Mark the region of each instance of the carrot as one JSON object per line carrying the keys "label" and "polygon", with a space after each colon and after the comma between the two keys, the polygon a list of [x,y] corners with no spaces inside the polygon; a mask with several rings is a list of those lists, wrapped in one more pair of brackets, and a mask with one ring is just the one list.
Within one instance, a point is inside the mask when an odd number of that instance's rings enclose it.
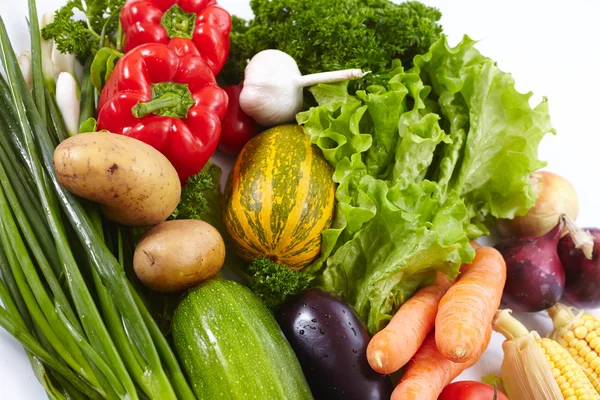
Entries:
{"label": "carrot", "polygon": [[506,280],[506,265],[500,253],[492,247],[482,247],[477,249],[475,258],[471,264],[462,265],[460,278],[447,292],[442,298],[439,304],[435,325],[435,337],[437,346],[441,354],[452,361],[460,363],[472,359],[474,354],[478,351],[485,340],[486,331],[485,327],[490,325],[500,304],[502,293]]}
{"label": "carrot", "polygon": [[471,359],[463,363],[455,363],[449,360],[439,352],[436,346],[435,333],[431,333],[426,339],[422,346],[408,364],[402,378],[392,394],[391,400],[436,400],[446,386],[450,384],[453,380],[465,370],[475,364],[481,356],[487,347],[491,338],[492,327],[491,322],[485,330],[484,340]]}
{"label": "carrot", "polygon": [[367,358],[372,369],[381,374],[390,374],[395,372],[405,365],[417,351],[434,326],[439,301],[450,287],[451,283],[446,275],[438,272],[436,282],[432,285],[419,290],[415,295],[402,305],[386,327],[372,338],[367,349]]}

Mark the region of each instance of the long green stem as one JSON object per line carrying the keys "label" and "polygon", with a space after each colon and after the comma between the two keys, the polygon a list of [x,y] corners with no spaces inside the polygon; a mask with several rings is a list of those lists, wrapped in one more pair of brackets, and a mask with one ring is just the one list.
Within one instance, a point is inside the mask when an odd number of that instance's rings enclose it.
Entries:
{"label": "long green stem", "polygon": [[82,350],[92,361],[104,375],[110,383],[118,396],[124,399],[127,395],[121,383],[108,364],[104,360],[92,347],[83,336],[79,334],[75,328],[70,323],[60,308],[58,306],[58,315],[69,330],[71,334],[75,337]]}
{"label": "long green stem", "polygon": [[151,113],[167,108],[172,108],[177,107],[180,103],[180,98],[176,95],[171,93],[167,93],[160,97],[144,103],[138,103],[132,108],[132,112],[133,116],[137,118],[141,118]]}
{"label": "long green stem", "polygon": [[63,119],[60,114],[56,101],[49,92],[46,88],[45,94],[45,98],[48,109],[50,127],[51,127],[53,132],[56,140],[56,144],[60,143],[68,137],[65,134],[66,130]]}
{"label": "long green stem", "polygon": [[[149,368],[148,364],[140,354],[137,348],[131,342],[124,328],[121,320],[121,316],[118,310],[96,271],[92,269],[93,279],[103,315],[108,328],[123,358],[126,365],[137,385],[146,393],[151,396],[152,394],[152,380],[143,372]],[[89,215],[95,229],[100,236],[104,237],[101,217],[96,207]]]}
{"label": "long green stem", "polygon": [[[176,399],[175,393],[163,369],[158,353],[133,297],[132,290],[121,266],[104,245],[91,225],[88,217],[82,209],[78,200],[61,186],[54,173],[53,158],[53,146],[30,96],[25,88],[23,79],[13,65],[14,53],[10,47],[4,26],[0,24],[0,42],[4,42],[3,60],[9,82],[14,83],[10,85],[20,120],[24,122],[25,107],[28,111],[29,122],[22,125],[25,140],[31,159],[36,159],[32,131],[28,129],[30,125],[36,133],[35,137],[42,152],[42,160],[45,168],[51,179],[55,190],[72,225],[77,227],[76,232],[94,268],[96,269],[123,317],[128,331],[134,337],[134,341],[151,367],[146,373],[153,376],[157,395],[162,399]],[[68,244],[64,239],[62,227],[49,219],[54,234],[61,239],[56,241],[61,257],[68,250]],[[128,374],[124,371],[124,375],[134,390],[136,390]],[[40,190],[42,201],[48,194]],[[41,175],[40,171],[36,170],[39,164],[35,164],[34,173]],[[138,398],[136,394],[128,390],[132,397]],[[124,367],[119,356],[119,368]]]}
{"label": "long green stem", "polygon": [[[54,148],[51,139],[32,99],[24,84],[23,76],[16,68],[14,63],[15,55],[10,43],[4,23],[0,17],[0,47],[2,59],[8,82],[12,100],[17,114],[17,120],[23,136],[23,143],[27,152],[26,158],[31,166],[31,171],[60,257],[63,263],[65,273],[78,313],[85,316],[81,321],[88,337],[95,349],[107,359],[112,367],[116,370],[131,399],[137,399],[136,389],[106,329],[73,257],[60,216],[60,211],[53,207],[50,198],[55,195],[47,191],[43,170],[39,161],[32,131],[33,128],[43,138],[48,151]],[[53,177],[52,186],[60,186],[54,175],[54,169],[52,165],[47,171]],[[103,384],[104,389],[110,389]]]}
{"label": "long green stem", "polygon": [[0,326],[22,343],[24,347],[50,367],[67,379],[79,390],[91,399],[96,399],[100,400],[104,398],[104,393],[91,387],[77,375],[73,373],[70,369],[54,359],[45,349],[43,349],[30,333],[18,326],[12,319],[5,309],[0,306]]}
{"label": "long green stem", "polygon": [[[27,242],[29,249],[33,254],[51,290],[54,297],[54,302],[58,303],[62,308],[69,321],[79,333],[84,333],[75,315],[67,298],[64,293],[60,284],[56,278],[55,272],[50,265],[42,249],[37,240],[32,227],[29,222],[14,191],[12,186],[9,181],[6,172],[0,162],[0,184],[3,189],[14,214],[19,224],[20,229]],[[0,149],[0,160],[2,157],[3,149]]]}
{"label": "long green stem", "polygon": [[[4,251],[0,245],[0,286],[0,301],[4,304],[14,321],[23,328],[31,332],[35,331],[40,339],[40,345],[54,357],[55,353],[51,345],[42,334],[37,327],[34,328],[32,320],[15,283]],[[43,386],[51,399],[63,400],[58,388],[53,385],[49,377],[49,372],[41,361],[26,349],[26,352],[35,375]],[[84,395],[60,375],[56,374],[55,378],[60,381],[61,386],[71,394],[70,398],[78,400],[84,400]],[[13,282],[15,288],[11,290],[4,285],[4,282]]]}
{"label": "long green stem", "polygon": [[46,370],[46,369],[41,361],[30,353],[26,351],[28,357],[35,375],[46,391],[48,397],[52,400],[68,400],[62,392],[60,388],[55,385],[50,378],[50,376]]}
{"label": "long green stem", "polygon": [[89,119],[95,117],[95,113],[96,109],[95,104],[95,89],[92,84],[90,76],[91,58],[84,67],[84,74],[82,80],[81,90],[80,107],[80,115],[79,126]]}
{"label": "long green stem", "polygon": [[32,65],[33,89],[35,102],[39,109],[42,120],[46,120],[46,114],[44,106],[45,98],[45,87],[43,75],[41,52],[41,38],[40,33],[39,20],[35,1],[29,0],[28,2],[29,14],[29,24],[31,44],[31,49],[40,49],[40,51],[35,52],[31,51]]}
{"label": "long green stem", "polygon": [[[41,204],[38,200],[33,185],[25,168],[13,157],[8,157],[11,151],[11,147],[7,141],[5,135],[0,135],[0,162],[4,167],[11,185],[18,199],[19,204],[23,207],[23,211],[29,220],[31,225],[35,227],[35,234],[40,245],[53,268],[56,275],[62,274],[62,267],[46,220],[43,216],[44,213]],[[5,126],[4,120],[0,113],[0,131],[10,135],[10,131],[3,129]],[[4,97],[0,96],[0,102]]]}

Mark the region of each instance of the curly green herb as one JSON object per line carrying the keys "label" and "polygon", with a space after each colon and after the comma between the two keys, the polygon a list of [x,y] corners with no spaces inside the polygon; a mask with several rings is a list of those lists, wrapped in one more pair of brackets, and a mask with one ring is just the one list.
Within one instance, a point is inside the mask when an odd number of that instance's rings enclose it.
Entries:
{"label": "curly green herb", "polygon": [[[80,61],[84,61],[98,49],[105,46],[114,47],[118,33],[118,15],[123,5],[126,0],[69,0],[65,5],[55,12],[54,21],[46,26],[42,31],[42,37],[47,40],[54,40],[59,51],[63,53],[75,54]],[[83,12],[85,17],[84,21],[75,17],[75,12]]]}
{"label": "curly green herb", "polygon": [[[387,0],[250,0],[255,19],[248,22],[234,16],[231,37],[231,47],[229,59],[220,77],[228,84],[240,83],[247,60],[260,51],[271,48],[283,51],[295,58],[303,75],[331,70],[354,68],[377,71],[389,65],[393,59],[400,58],[405,66],[411,64],[414,55],[424,53],[440,36],[442,29],[438,22],[442,14],[436,9],[414,1],[397,4]],[[370,75],[369,80],[375,79]]]}

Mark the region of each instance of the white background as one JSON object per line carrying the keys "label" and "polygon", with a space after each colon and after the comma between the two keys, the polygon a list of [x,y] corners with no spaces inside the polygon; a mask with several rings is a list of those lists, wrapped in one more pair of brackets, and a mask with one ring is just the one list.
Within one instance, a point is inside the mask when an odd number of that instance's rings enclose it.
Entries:
{"label": "white background", "polygon": [[[593,0],[550,1],[546,0],[512,0],[494,1],[468,0],[424,0],[428,4],[438,7],[443,13],[442,25],[452,44],[456,44],[465,33],[481,41],[478,46],[482,53],[496,60],[500,68],[513,74],[520,91],[534,91],[534,102],[545,96],[549,98],[552,118],[559,135],[546,137],[540,150],[541,158],[549,162],[549,169],[562,175],[573,183],[580,197],[580,224],[587,226],[600,226],[600,207],[598,203],[598,183],[600,176],[600,129],[598,125],[600,85],[600,34],[597,17],[600,13],[600,2]],[[46,399],[45,394],[31,371],[29,363],[19,344],[0,328],[0,400],[29,400]],[[26,28],[27,0],[0,0],[0,14],[7,25],[16,51],[28,47],[28,34]],[[502,357],[501,338],[495,332],[492,344],[479,363],[460,377],[477,380],[491,372],[498,373]],[[233,14],[248,18],[251,14],[248,0],[220,0],[221,4]],[[543,314],[532,316],[516,315],[532,329],[537,329],[544,336],[550,329],[549,321]],[[65,0],[38,0],[39,12],[52,11],[61,5]]]}

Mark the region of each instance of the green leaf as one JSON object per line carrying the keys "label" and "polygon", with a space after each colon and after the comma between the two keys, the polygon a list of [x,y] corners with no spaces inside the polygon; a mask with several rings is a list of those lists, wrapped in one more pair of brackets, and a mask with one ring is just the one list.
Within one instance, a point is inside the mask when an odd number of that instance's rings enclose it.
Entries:
{"label": "green leaf", "polygon": [[106,47],[102,47],[96,54],[91,65],[90,71],[90,77],[92,84],[97,90],[99,92],[101,92],[104,86],[110,77],[118,61],[123,55],[123,54],[116,50]]}
{"label": "green leaf", "polygon": [[365,175],[359,187],[361,206],[365,208],[376,208],[376,213],[366,226],[358,232],[354,238],[344,244],[327,260],[326,267],[313,285],[337,293],[351,303],[373,333],[383,328],[391,318],[400,305],[410,298],[422,283],[431,278],[436,270],[456,277],[461,261],[471,259],[473,254],[464,231],[468,220],[467,210],[455,193],[442,202],[437,184],[423,180],[420,184],[411,184],[406,190],[388,190],[386,183]]}
{"label": "green leaf", "polygon": [[[406,73],[396,66],[396,74],[384,86],[373,86],[351,97],[345,93],[345,84],[316,85],[312,90],[325,104],[298,115],[298,122],[302,123],[312,142],[319,146],[330,163],[336,167],[333,179],[337,183],[335,219],[331,228],[323,232],[323,245],[320,258],[303,271],[315,279],[312,285],[337,293],[350,302],[367,324],[370,331],[375,332],[384,327],[395,312],[421,285],[434,277],[436,269],[454,277],[461,263],[472,259],[474,255],[465,232],[469,224],[468,210],[455,192],[444,193],[437,184],[423,179],[439,144],[449,140],[439,125],[439,115],[421,112],[427,108],[423,99],[429,92],[414,72]],[[415,96],[416,100],[406,101],[406,96]]]}
{"label": "green leaf", "polygon": [[97,120],[94,118],[89,118],[81,124],[79,131],[79,133],[81,133],[96,132],[97,128]]}
{"label": "green leaf", "polygon": [[[551,125],[546,99],[534,109],[529,104],[532,93],[522,94],[516,91],[513,76],[501,71],[492,60],[483,56],[474,48],[475,42],[466,36],[456,48],[449,48],[445,37],[436,42],[427,54],[415,57],[415,64],[420,70],[424,80],[432,85],[439,96],[443,114],[455,136],[463,136],[457,131],[463,128],[466,132],[466,139],[462,149],[449,149],[445,165],[440,173],[451,189],[456,190],[465,201],[481,219],[489,215],[499,218],[512,218],[517,215],[523,215],[535,203],[536,197],[528,174],[545,166],[544,162],[538,160],[538,145],[547,132],[555,132]],[[460,157],[460,168],[450,171],[451,165],[458,162]]]}
{"label": "green leaf", "polygon": [[348,82],[318,85],[310,89],[319,105],[299,114],[296,119],[335,169],[333,179],[337,184],[335,217],[331,228],[322,232],[322,248],[320,257],[303,271],[314,279],[312,284],[340,295],[352,304],[373,333],[383,328],[402,303],[439,271],[455,277],[461,263],[470,262],[475,254],[468,240],[487,233],[486,225],[493,217],[510,217],[524,213],[534,204],[535,196],[529,180],[529,173],[545,165],[537,159],[537,148],[545,133],[552,132],[546,102],[533,109],[529,106],[530,94],[519,94],[514,87],[514,80],[474,48],[474,42],[467,38],[455,48],[450,48],[443,36],[425,55],[415,57],[414,67],[406,71],[397,60],[389,70],[378,74],[379,84],[349,95]]}

